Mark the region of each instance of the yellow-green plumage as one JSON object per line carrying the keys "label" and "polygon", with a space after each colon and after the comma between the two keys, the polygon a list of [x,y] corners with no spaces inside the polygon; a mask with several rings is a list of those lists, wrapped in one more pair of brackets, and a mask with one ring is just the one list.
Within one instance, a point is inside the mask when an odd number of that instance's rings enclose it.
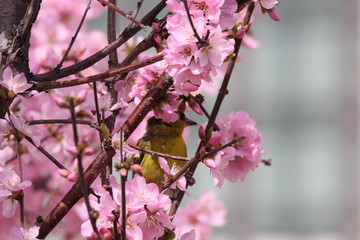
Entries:
{"label": "yellow-green plumage", "polygon": [[[172,123],[166,123],[153,117],[154,118],[149,118],[145,135],[138,141],[138,146],[144,149],[176,156],[187,157],[187,152],[186,145],[182,136],[183,131],[186,126],[196,124],[190,120],[185,118],[182,113],[180,119]],[[141,159],[142,173],[148,183],[155,183],[159,186],[164,182],[164,172],[160,165],[157,157],[146,153],[141,153]],[[182,167],[187,163],[183,161],[166,158],[167,159],[170,170],[175,163],[178,167]]]}

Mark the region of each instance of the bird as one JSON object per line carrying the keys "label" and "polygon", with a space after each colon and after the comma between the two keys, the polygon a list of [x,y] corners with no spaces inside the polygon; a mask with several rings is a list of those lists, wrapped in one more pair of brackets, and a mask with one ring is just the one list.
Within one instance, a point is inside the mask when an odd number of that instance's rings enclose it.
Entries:
{"label": "bird", "polygon": [[[144,149],[175,156],[186,157],[187,155],[187,150],[185,142],[182,136],[184,129],[188,126],[195,125],[197,123],[185,117],[184,113],[178,111],[179,119],[174,122],[165,122],[161,119],[153,117],[149,118],[147,122],[146,132],[138,142],[138,147]],[[147,183],[155,183],[160,187],[164,182],[164,171],[160,166],[158,157],[152,154],[140,152],[141,172]],[[181,168],[187,163],[185,161],[170,159],[172,158],[164,158],[166,159],[170,169],[176,164],[176,167]]]}

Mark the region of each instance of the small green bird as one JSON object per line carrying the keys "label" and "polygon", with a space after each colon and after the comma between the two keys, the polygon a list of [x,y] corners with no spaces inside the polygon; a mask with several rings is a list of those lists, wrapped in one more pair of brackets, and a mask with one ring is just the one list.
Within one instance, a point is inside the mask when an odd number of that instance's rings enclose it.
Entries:
{"label": "small green bird", "polygon": [[[196,123],[190,119],[186,118],[184,114],[179,112],[180,118],[176,121],[167,123],[154,117],[150,118],[147,123],[146,132],[142,138],[138,142],[138,146],[144,149],[171,155],[185,157],[187,156],[187,151],[185,142],[182,136],[184,130],[186,126],[196,125]],[[142,152],[140,155],[142,169],[141,171],[148,184],[149,183],[156,183],[159,187],[164,181],[164,170],[160,167],[158,157]],[[181,168],[187,163],[183,161],[166,158],[166,159],[171,170],[174,164]]]}

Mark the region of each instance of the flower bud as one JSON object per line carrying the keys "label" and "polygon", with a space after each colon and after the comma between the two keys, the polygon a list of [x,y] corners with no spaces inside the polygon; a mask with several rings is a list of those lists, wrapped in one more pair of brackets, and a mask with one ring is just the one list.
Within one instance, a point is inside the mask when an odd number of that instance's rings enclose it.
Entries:
{"label": "flower bud", "polygon": [[193,111],[199,115],[203,115],[203,113],[198,103],[192,99],[191,98],[188,100],[188,104]]}
{"label": "flower bud", "polygon": [[73,155],[77,155],[78,154],[78,150],[76,146],[69,146],[64,149],[69,153]]}
{"label": "flower bud", "polygon": [[54,96],[53,99],[56,104],[61,108],[68,108],[68,104],[67,103],[64,99],[60,97]]}
{"label": "flower bud", "polygon": [[86,89],[82,89],[77,95],[75,98],[75,102],[77,106],[78,105],[84,102],[86,98],[88,90]]}
{"label": "flower bud", "polygon": [[214,160],[211,158],[207,158],[203,160],[203,163],[208,167],[212,169],[216,168],[216,164]]}
{"label": "flower bud", "polygon": [[154,34],[153,38],[156,43],[160,45],[162,41],[161,35],[159,34]]}
{"label": "flower bud", "polygon": [[134,164],[130,166],[130,169],[133,171],[141,171],[142,168],[141,165],[137,164]]}
{"label": "flower bud", "polygon": [[68,180],[71,182],[76,182],[77,180],[77,174],[75,172],[71,172],[67,177],[67,181]]}
{"label": "flower bud", "polygon": [[111,213],[107,215],[107,219],[110,221],[114,221],[115,219],[115,215]]}
{"label": "flower bud", "polygon": [[200,152],[200,156],[204,156],[206,154],[206,150],[204,146],[203,145],[200,149],[199,154]]}
{"label": "flower bud", "polygon": [[198,132],[198,133],[200,140],[205,141],[206,139],[205,129],[204,126],[200,126]]}
{"label": "flower bud", "polygon": [[[102,226],[99,230],[99,232],[102,236],[103,235],[109,232],[107,228],[103,227]],[[108,219],[111,221],[113,221],[115,219],[115,215],[113,220]]]}
{"label": "flower bud", "polygon": [[71,172],[66,169],[58,169],[57,172],[59,175],[65,178],[67,178]]}
{"label": "flower bud", "polygon": [[276,21],[280,21],[280,18],[276,10],[274,9],[276,8],[273,8],[267,11],[267,12],[272,20]]}
{"label": "flower bud", "polygon": [[160,31],[161,33],[161,28],[159,24],[154,22],[153,21],[152,26],[155,32],[159,33]]}
{"label": "flower bud", "polygon": [[125,177],[127,174],[127,169],[123,168],[122,167],[119,171],[120,175],[123,177]]}
{"label": "flower bud", "polygon": [[85,147],[85,149],[83,151],[84,155],[90,155],[94,154],[95,150],[93,148],[89,147]]}
{"label": "flower bud", "polygon": [[244,37],[246,32],[245,29],[241,28],[236,32],[236,36],[238,39],[242,39]]}
{"label": "flower bud", "polygon": [[112,234],[109,232],[108,232],[103,235],[103,239],[107,240],[108,239],[112,239]]}

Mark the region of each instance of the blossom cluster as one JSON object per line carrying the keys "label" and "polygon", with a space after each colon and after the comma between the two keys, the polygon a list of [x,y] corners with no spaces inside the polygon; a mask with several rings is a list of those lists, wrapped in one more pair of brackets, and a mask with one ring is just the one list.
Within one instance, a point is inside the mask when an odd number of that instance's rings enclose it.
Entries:
{"label": "blossom cluster", "polygon": [[[213,192],[204,192],[200,197],[199,201],[190,201],[185,208],[181,209],[172,222],[169,212],[171,205],[171,201],[168,195],[159,192],[158,186],[154,183],[147,184],[144,178],[136,174],[132,180],[126,182],[125,192],[126,206],[126,227],[127,239],[134,240],[151,240],[155,238],[163,236],[165,232],[171,233],[176,232],[176,239],[186,239],[190,240],[201,239],[208,239],[214,226],[222,226],[225,222],[224,216],[226,212],[223,204],[219,202]],[[110,184],[112,195],[100,185],[94,187],[94,192],[97,199],[90,200],[92,206],[97,212],[97,218],[96,225],[102,237],[106,239],[112,237],[114,224],[120,229],[122,225],[122,207],[123,209],[121,187],[116,181],[115,177],[111,176],[110,180]],[[81,235],[90,239],[96,238],[96,234],[93,230],[90,220],[86,220],[81,227]],[[77,208],[78,212],[87,212]]]}
{"label": "blossom cluster", "polygon": [[[210,74],[216,75],[219,67],[223,65],[224,61],[234,50],[234,39],[228,37],[228,29],[221,26],[235,26],[235,21],[234,14],[237,9],[237,4],[235,0],[226,1],[222,0],[204,1],[187,1],[187,8],[184,3],[173,0],[168,0],[169,9],[173,14],[168,17],[166,26],[169,36],[167,39],[167,46],[163,51],[164,57],[169,65],[168,73],[173,77],[175,89],[179,92],[186,95],[190,92],[196,91],[200,85],[202,80],[207,82],[211,81]],[[190,22],[188,14],[192,17]]]}
{"label": "blossom cluster", "polygon": [[215,186],[220,187],[223,185],[225,179],[234,182],[239,179],[244,181],[249,171],[255,169],[261,161],[261,157],[266,153],[262,149],[261,145],[263,141],[263,135],[258,131],[254,120],[249,117],[248,113],[240,111],[241,112],[232,112],[228,115],[222,116],[216,123],[219,128],[219,131],[214,131],[208,143],[207,149],[213,149],[226,144],[235,139],[239,139],[238,142],[217,152],[215,155],[204,160],[205,164],[210,167]]}
{"label": "blossom cluster", "polygon": [[[152,24],[157,53],[163,55],[163,60],[111,79],[103,79],[94,86],[90,84],[40,91],[33,90],[37,82],[30,82],[23,73],[16,74],[9,67],[5,68],[0,77],[0,99],[12,102],[0,122],[0,200],[2,207],[0,218],[0,239],[7,239],[9,235],[14,239],[36,239],[40,228],[34,225],[36,215],[45,216],[79,178],[78,169],[79,155],[85,170],[104,146],[103,138],[112,138],[116,152],[113,163],[118,163],[125,151],[128,157],[136,152],[124,146],[120,149],[120,135],[119,128],[143,99],[159,78],[166,74],[172,77],[173,84],[149,114],[170,123],[179,119],[178,111],[183,112],[188,108],[201,116],[203,112],[199,102],[194,100],[194,94],[214,92],[217,79],[222,77],[228,61],[236,57],[233,53],[235,41],[241,38],[246,46],[255,47],[254,41],[246,34],[254,17],[247,26],[243,25],[245,15],[250,4],[240,4],[235,0],[189,0],[185,1],[167,0],[168,16],[161,21],[157,21]],[[167,234],[175,234],[175,240],[210,239],[212,228],[224,225],[226,211],[224,205],[218,201],[213,193],[206,192],[201,195],[199,201],[191,201],[174,216],[170,216],[171,199],[166,191],[161,192],[155,183],[147,183],[140,174],[141,166],[134,164],[129,168],[119,169],[121,177],[128,176],[125,189],[126,206],[122,202],[121,187],[112,175],[109,186],[105,186],[96,181],[92,187],[91,206],[97,214],[96,225],[102,237],[110,240],[114,235],[114,224],[119,232],[125,209],[127,239],[155,239]],[[96,1],[92,1],[84,22],[68,55],[63,58],[87,7],[89,1],[77,0],[48,0],[42,2],[40,11],[31,31],[29,55],[29,68],[34,75],[70,66],[85,59],[99,51],[108,44],[106,33],[90,29],[88,21],[101,16],[106,8]],[[256,129],[255,122],[244,111],[221,117],[216,123],[220,131],[214,131],[205,147],[207,152],[212,151],[239,137],[246,137],[236,144],[218,151],[203,161],[210,169],[215,186],[222,186],[225,179],[233,182],[239,179],[244,180],[248,172],[256,168],[264,152],[261,147],[263,135]],[[97,238],[86,211],[78,204],[73,211],[68,212],[60,230],[53,231],[64,239]],[[106,72],[109,68],[106,57],[80,72],[57,80],[65,82],[72,79]],[[273,20],[280,20],[274,8],[279,2],[274,0],[252,0],[256,17],[267,12]],[[116,50],[120,64],[146,38],[131,38]],[[166,181],[172,181],[180,169],[174,165],[171,169],[164,158],[158,157]],[[182,190],[189,195],[185,176],[180,176],[169,188],[174,191]],[[24,199],[25,226],[19,227],[19,203]],[[135,63],[156,56],[153,51],[145,51],[136,56]],[[129,142],[136,142],[144,133],[143,124],[136,129]],[[115,115],[113,130],[103,128],[103,123]],[[77,122],[77,143],[72,123],[72,113],[73,109]]]}

